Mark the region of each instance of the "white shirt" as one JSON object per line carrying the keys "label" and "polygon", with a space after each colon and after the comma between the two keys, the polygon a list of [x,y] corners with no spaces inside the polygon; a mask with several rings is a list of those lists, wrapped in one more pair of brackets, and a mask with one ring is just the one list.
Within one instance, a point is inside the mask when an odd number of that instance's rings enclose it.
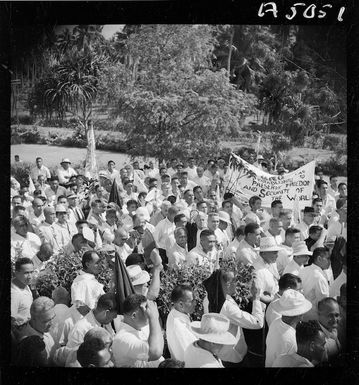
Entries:
{"label": "white shirt", "polygon": [[183,170],[184,172],[185,170],[188,174],[188,179],[192,181],[198,176],[197,173],[197,167],[195,166],[192,168],[188,167]]}
{"label": "white shirt", "polygon": [[184,355],[185,359],[184,358],[186,368],[222,368],[224,367],[220,359],[216,359],[213,354],[201,348],[195,343],[190,344],[186,350]]}
{"label": "white shirt", "polygon": [[71,305],[73,306],[70,306],[69,311],[70,315],[64,322],[63,328],[61,336],[59,340],[59,344],[62,346],[66,345],[68,341],[68,336],[69,334],[72,330],[77,321],[78,321],[83,318],[83,315],[76,309],[75,305]]}
{"label": "white shirt", "polygon": [[23,324],[30,320],[31,317],[30,312],[30,308],[33,301],[33,296],[31,290],[27,284],[23,289],[19,287],[12,282],[11,283],[10,295],[11,297],[11,317],[15,319],[18,324]]}
{"label": "white shirt", "polygon": [[112,344],[113,360],[116,367],[137,367],[141,368],[146,367],[158,367],[159,363],[163,361],[163,357],[154,361],[149,361],[149,346],[148,342],[149,334],[149,329],[148,325],[140,330],[135,329],[126,323],[121,322],[119,330],[116,334]]}
{"label": "white shirt", "polygon": [[55,199],[56,201],[58,197],[62,195],[67,195],[67,191],[65,187],[61,186],[58,186],[56,193],[51,189],[51,187],[45,189],[45,194],[47,198],[48,203],[52,205],[56,204],[55,203]]}
{"label": "white shirt", "polygon": [[252,314],[241,310],[239,306],[231,296],[226,295],[226,299],[219,313],[225,316],[230,320],[230,326],[228,331],[236,337],[237,341],[236,345],[223,345],[217,356],[223,361],[236,362],[241,362],[246,354],[247,352],[247,347],[242,328],[251,329],[262,329],[264,322],[264,315],[263,306],[265,309],[265,305],[262,306],[260,300],[253,300]]}
{"label": "white shirt", "polygon": [[269,264],[265,263],[261,256],[253,265],[256,271],[255,272],[256,277],[255,279],[257,284],[261,290],[261,296],[266,290],[272,297],[277,293],[279,288],[278,286],[279,274],[275,263]]}
{"label": "white shirt", "polygon": [[270,325],[266,340],[266,352],[265,367],[272,367],[277,357],[282,354],[291,354],[297,351],[296,337],[296,333],[295,329],[291,326],[283,322],[282,319],[277,319]]}
{"label": "white shirt", "polygon": [[105,293],[103,289],[103,285],[98,282],[93,274],[87,273],[81,270],[78,276],[74,280],[71,286],[71,295],[72,303],[76,305],[76,301],[80,306],[80,303],[85,304],[91,309],[95,308],[98,298]]}
{"label": "white shirt", "polygon": [[121,247],[120,247],[117,245],[115,245],[115,248],[123,262],[125,263],[125,262],[127,258],[132,252],[133,249],[127,244],[126,243]]}
{"label": "white shirt", "polygon": [[[85,334],[91,329],[95,327],[101,327],[100,323],[96,319],[92,311],[90,311],[86,316],[79,320],[75,325],[73,329],[70,333],[68,338],[68,342],[66,346],[67,347],[72,349],[76,348],[76,349],[80,346],[84,339]],[[102,326],[106,330],[108,331],[111,336],[113,336],[114,332],[110,324]]]}
{"label": "white shirt", "polygon": [[43,175],[46,179],[50,179],[51,177],[50,171],[49,170],[46,166],[42,165],[39,169],[37,166],[31,169],[31,174],[30,174],[33,181],[37,181],[39,175]]}
{"label": "white shirt", "polygon": [[201,176],[203,177],[198,177],[198,175],[194,176],[196,177],[191,178],[193,181],[195,183],[201,187],[204,194],[206,195],[211,185],[211,181],[207,176],[203,175]]}
{"label": "white shirt", "polygon": [[187,260],[188,251],[186,245],[186,248],[183,248],[180,246],[175,242],[174,242],[169,249],[167,254],[168,260],[168,267],[171,268],[178,267],[182,264]]}
{"label": "white shirt", "polygon": [[327,241],[331,241],[335,242],[336,238],[340,236],[345,238],[346,241],[347,239],[347,223],[342,223],[338,220],[334,220],[330,222],[328,226]]}
{"label": "white shirt", "polygon": [[304,357],[297,354],[297,353],[293,353],[291,354],[287,354],[279,355],[275,360],[272,366],[273,367],[314,367],[314,366],[309,360]]}
{"label": "white shirt", "polygon": [[18,256],[25,257],[32,259],[36,254],[40,250],[41,242],[40,238],[35,234],[31,232],[27,232],[26,238],[16,233],[11,233],[11,259],[16,260]]}
{"label": "white shirt", "polygon": [[300,230],[300,237],[302,241],[303,241],[309,237],[309,226],[304,222],[300,222],[299,224],[294,227]]}
{"label": "white shirt", "polygon": [[282,249],[278,251],[278,256],[276,261],[278,272],[281,277],[284,273],[284,270],[289,263],[293,260],[293,249],[290,247],[283,244],[281,245]]}
{"label": "white shirt", "polygon": [[336,209],[336,200],[332,195],[328,194],[325,200],[323,198],[323,206],[324,214],[328,215],[330,216]]}
{"label": "white shirt", "polygon": [[346,273],[342,270],[342,271],[340,274],[329,287],[329,296],[336,299],[340,296],[340,290],[341,286],[347,282],[347,277]]}
{"label": "white shirt", "polygon": [[60,224],[59,222],[55,222],[53,225],[54,232],[54,236],[60,248],[62,248],[69,245],[71,242],[73,235],[77,234],[77,228],[71,222],[67,222]]}
{"label": "white shirt", "polygon": [[280,297],[281,297],[279,293],[276,293],[273,300],[268,306],[266,311],[265,316],[268,327],[270,327],[271,323],[275,320],[281,318],[281,314],[275,311],[275,303],[279,301]]}
{"label": "white shirt", "polygon": [[300,266],[296,263],[294,259],[293,258],[285,268],[283,274],[283,275],[289,273],[294,275],[299,276],[301,270],[302,271],[304,269],[304,265]]}
{"label": "white shirt", "polygon": [[72,176],[77,176],[77,173],[70,165],[66,171],[61,165],[57,170],[57,174],[59,181],[60,184],[64,184],[67,183]]}
{"label": "white shirt", "polygon": [[238,263],[242,263],[246,265],[253,265],[255,261],[259,260],[259,252],[258,254],[259,249],[256,249],[249,244],[247,243],[245,239],[243,239],[239,244],[237,249],[236,256],[236,262]]}
{"label": "white shirt", "polygon": [[273,237],[277,245],[281,245],[283,241],[282,240],[282,236],[280,234],[275,236],[270,233],[269,230],[267,231],[265,231],[265,236],[268,237]]}
{"label": "white shirt", "polygon": [[304,296],[312,303],[312,309],[305,315],[304,320],[317,319],[317,306],[318,302],[324,298],[329,297],[329,285],[326,277],[324,271],[318,266],[314,264],[305,267],[300,271],[299,276],[302,280],[303,292]]}
{"label": "white shirt", "polygon": [[71,317],[71,311],[69,307],[64,304],[58,304],[54,306],[55,318],[53,319],[51,328],[49,332],[53,338],[55,344],[54,347],[55,351],[60,345],[59,342],[63,332],[65,320],[70,317]]}
{"label": "white shirt", "polygon": [[211,272],[216,268],[218,268],[218,262],[217,258],[218,254],[216,248],[215,248],[211,251],[207,253],[204,251],[202,246],[198,245],[189,252],[187,257],[187,261],[188,265],[195,264],[199,265],[200,266],[207,266],[209,267]]}
{"label": "white shirt", "polygon": [[224,251],[224,259],[231,259],[231,258],[235,259],[237,250],[239,246],[240,242],[236,237],[228,246]]}
{"label": "white shirt", "polygon": [[184,356],[186,350],[190,344],[197,340],[190,328],[190,319],[188,315],[180,312],[173,308],[168,315],[166,323],[166,334],[168,346],[171,356],[171,358],[182,361],[184,361]]}
{"label": "white shirt", "polygon": [[153,235],[158,248],[166,249],[166,240],[170,237],[168,236],[173,235],[175,228],[175,224],[169,221],[168,218],[166,218],[162,220],[156,225]]}
{"label": "white shirt", "polygon": [[61,241],[60,243],[61,237],[58,241],[57,238],[57,234],[55,231],[54,226],[54,222],[51,226],[49,223],[45,222],[39,227],[39,236],[41,240],[42,243],[47,242],[52,246],[54,252],[60,251],[61,247]]}

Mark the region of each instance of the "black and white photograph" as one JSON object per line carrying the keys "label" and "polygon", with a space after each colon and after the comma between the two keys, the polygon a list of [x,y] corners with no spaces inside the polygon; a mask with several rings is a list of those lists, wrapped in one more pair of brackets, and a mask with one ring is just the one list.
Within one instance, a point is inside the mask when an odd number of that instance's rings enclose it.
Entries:
{"label": "black and white photograph", "polygon": [[[347,257],[348,139],[348,31],[345,25],[345,7],[287,8],[287,23],[278,24],[268,21],[274,3],[261,3],[256,24],[195,23],[77,24],[48,22],[10,25],[10,104],[10,260],[10,343],[8,366],[33,368],[221,368],[225,369],[306,368],[340,370],[348,365],[347,313],[347,258],[350,277],[353,255]],[[296,11],[317,17],[318,23],[294,23]],[[327,11],[336,13],[332,24],[319,23]]]}

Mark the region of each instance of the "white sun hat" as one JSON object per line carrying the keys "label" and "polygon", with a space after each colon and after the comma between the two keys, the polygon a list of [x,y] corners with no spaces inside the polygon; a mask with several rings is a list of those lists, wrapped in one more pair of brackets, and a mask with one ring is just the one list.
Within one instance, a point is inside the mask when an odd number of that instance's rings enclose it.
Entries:
{"label": "white sun hat", "polygon": [[292,289],[286,289],[278,301],[273,302],[273,309],[280,314],[286,316],[296,316],[304,314],[308,312],[312,307],[312,303],[305,298],[304,295],[297,291]]}
{"label": "white sun hat", "polygon": [[221,209],[218,213],[220,221],[221,221],[225,222],[230,225],[232,224],[230,219],[230,215],[226,212],[222,210]]}
{"label": "white sun hat", "polygon": [[138,217],[142,217],[143,218],[148,222],[150,221],[150,216],[148,211],[146,207],[138,207],[135,212],[135,213]]}
{"label": "white sun hat", "polygon": [[207,313],[203,315],[201,321],[197,321],[191,322],[190,326],[192,331],[195,336],[203,340],[219,344],[228,345],[234,345],[237,341],[235,337],[228,331],[230,324],[229,319],[223,315],[216,313]]}
{"label": "white sun hat", "polygon": [[267,252],[278,251],[282,250],[282,247],[276,244],[274,237],[262,237],[264,238],[260,238],[260,242],[259,251],[262,252]]}
{"label": "white sun hat", "polygon": [[293,254],[293,256],[306,255],[311,256],[313,253],[310,251],[309,251],[305,242],[306,241],[297,241],[292,244]]}
{"label": "white sun hat", "polygon": [[126,268],[133,286],[140,285],[146,283],[150,281],[150,276],[148,272],[141,269],[142,268],[138,265],[133,265],[126,267]]}
{"label": "white sun hat", "polygon": [[71,161],[67,158],[63,158],[60,164],[64,163],[68,163],[71,164]]}

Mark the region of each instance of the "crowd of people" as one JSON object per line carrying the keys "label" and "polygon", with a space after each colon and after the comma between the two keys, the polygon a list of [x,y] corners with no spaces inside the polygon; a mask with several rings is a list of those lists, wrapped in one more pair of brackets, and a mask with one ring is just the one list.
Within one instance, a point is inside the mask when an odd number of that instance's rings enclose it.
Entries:
{"label": "crowd of people", "polygon": [[[321,170],[317,169],[312,204],[305,207],[297,221],[290,207],[284,208],[281,200],[275,199],[268,208],[263,208],[261,198],[254,195],[247,201],[225,190],[226,177],[229,173],[225,158],[211,159],[204,165],[197,165],[193,157],[184,162],[174,159],[158,168],[152,161],[142,167],[137,160],[117,170],[115,162],[110,159],[106,170],[100,171],[96,180],[86,178],[71,167],[71,160],[64,158],[55,172],[51,173],[39,156],[31,172],[29,186],[24,186],[11,176],[11,258],[13,266],[11,297],[12,365],[25,366],[102,367],[167,367],[171,368],[212,367],[309,367],[338,364],[345,349],[346,290],[347,186],[334,175],[326,182]],[[197,300],[194,288],[186,284],[177,285],[170,294],[172,306],[165,323],[161,322],[156,302],[161,286],[162,270],[180,270],[182,265],[199,265],[208,270],[208,276],[202,283],[206,291],[202,319],[195,321],[191,319]],[[55,256],[66,258],[75,253],[83,268],[73,281],[70,292],[61,286],[54,288],[51,297],[39,296],[36,287],[37,278]],[[97,279],[102,256],[105,251],[107,268],[114,270],[115,255],[119,259],[134,289],[120,305],[115,279],[107,292]],[[236,264],[254,267],[250,306],[243,310],[234,299],[238,277],[228,268],[220,267],[223,260],[233,260]],[[249,162],[263,169],[268,167],[262,157],[250,157]],[[282,174],[289,171],[280,166],[275,173]]]}

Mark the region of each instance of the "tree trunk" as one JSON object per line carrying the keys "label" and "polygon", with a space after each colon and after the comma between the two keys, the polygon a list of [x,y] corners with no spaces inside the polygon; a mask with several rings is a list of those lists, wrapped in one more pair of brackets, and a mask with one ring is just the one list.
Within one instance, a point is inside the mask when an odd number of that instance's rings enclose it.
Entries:
{"label": "tree trunk", "polygon": [[227,62],[227,66],[228,76],[230,79],[230,72],[231,68],[230,68],[232,52],[233,39],[234,35],[234,29],[235,28],[231,27],[231,32],[229,46],[229,52]]}

